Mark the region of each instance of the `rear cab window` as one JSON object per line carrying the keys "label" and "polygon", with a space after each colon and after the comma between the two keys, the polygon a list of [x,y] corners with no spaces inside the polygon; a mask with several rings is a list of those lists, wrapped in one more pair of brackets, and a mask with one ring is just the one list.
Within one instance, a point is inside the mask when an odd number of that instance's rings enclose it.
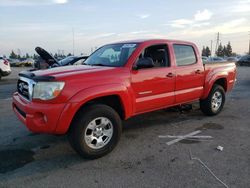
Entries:
{"label": "rear cab window", "polygon": [[174,52],[176,60],[176,65],[179,66],[183,66],[195,64],[197,61],[197,60],[194,49],[191,45],[177,44],[173,44]]}

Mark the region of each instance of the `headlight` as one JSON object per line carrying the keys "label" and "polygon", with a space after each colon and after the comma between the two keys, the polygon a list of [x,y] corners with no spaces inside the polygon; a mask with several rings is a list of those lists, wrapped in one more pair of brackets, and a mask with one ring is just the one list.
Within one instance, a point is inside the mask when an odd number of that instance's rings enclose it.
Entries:
{"label": "headlight", "polygon": [[39,82],[34,85],[33,93],[33,97],[34,99],[49,100],[57,97],[61,92],[64,86],[64,82]]}

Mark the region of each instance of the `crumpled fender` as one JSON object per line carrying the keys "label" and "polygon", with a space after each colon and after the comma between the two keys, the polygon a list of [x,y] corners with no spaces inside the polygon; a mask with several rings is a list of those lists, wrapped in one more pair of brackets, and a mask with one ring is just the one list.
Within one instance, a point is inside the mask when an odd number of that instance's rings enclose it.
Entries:
{"label": "crumpled fender", "polygon": [[132,100],[130,95],[129,94],[127,87],[123,85],[114,83],[114,84],[97,85],[97,86],[92,87],[84,89],[79,92],[69,99],[69,100],[65,106],[63,111],[60,116],[59,120],[57,124],[56,133],[58,134],[62,134],[66,133],[70,125],[73,118],[76,113],[84,104],[93,99],[106,96],[115,95],[119,97],[124,111],[125,119],[126,119],[131,116],[133,107],[133,104],[130,104]]}

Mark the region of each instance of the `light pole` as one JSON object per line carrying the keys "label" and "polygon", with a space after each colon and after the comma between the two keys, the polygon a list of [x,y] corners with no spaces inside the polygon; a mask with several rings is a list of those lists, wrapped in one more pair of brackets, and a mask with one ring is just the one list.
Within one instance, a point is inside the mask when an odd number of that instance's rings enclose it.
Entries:
{"label": "light pole", "polygon": [[248,53],[250,56],[250,31],[247,32],[249,32],[248,36],[249,34],[249,49]]}
{"label": "light pole", "polygon": [[211,40],[211,55],[209,56],[212,56],[212,50],[213,44],[213,40]]}
{"label": "light pole", "polygon": [[75,47],[75,41],[74,28],[72,28],[72,43],[73,51],[72,49],[73,53],[72,55],[74,55]]}

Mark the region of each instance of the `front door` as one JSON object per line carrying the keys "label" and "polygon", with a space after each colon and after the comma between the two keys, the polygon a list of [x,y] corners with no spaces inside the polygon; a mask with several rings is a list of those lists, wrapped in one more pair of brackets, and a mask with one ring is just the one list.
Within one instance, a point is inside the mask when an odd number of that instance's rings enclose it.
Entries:
{"label": "front door", "polygon": [[175,98],[174,92],[175,86],[175,75],[173,71],[174,70],[170,65],[169,61],[167,45],[157,45],[151,46],[145,49],[140,56],[140,58],[147,58],[152,59],[154,66],[149,68],[141,68],[136,70],[132,70],[131,77],[131,83],[135,98],[134,111],[135,114],[141,113],[169,106],[174,104]]}

